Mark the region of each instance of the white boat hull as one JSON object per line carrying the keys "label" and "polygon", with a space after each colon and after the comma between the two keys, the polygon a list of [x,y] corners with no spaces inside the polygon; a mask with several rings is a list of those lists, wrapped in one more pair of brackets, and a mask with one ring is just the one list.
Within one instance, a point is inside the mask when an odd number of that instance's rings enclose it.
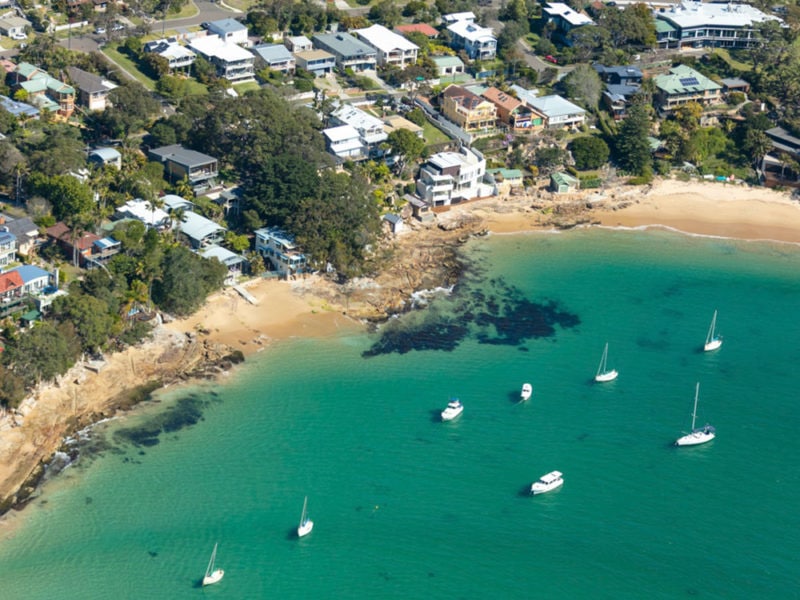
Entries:
{"label": "white boat hull", "polygon": [[715,432],[703,429],[699,429],[688,434],[676,440],[675,445],[680,446],[689,446],[702,444],[710,441],[715,438]]}
{"label": "white boat hull", "polygon": [[552,491],[558,488],[563,484],[563,480],[559,480],[559,481],[546,485],[539,482],[532,484],[531,489],[531,494],[536,495]]}
{"label": "white boat hull", "polygon": [[529,384],[524,384],[522,388],[520,397],[521,401],[525,401],[529,400],[532,395],[532,386]]}
{"label": "white boat hull", "polygon": [[297,533],[298,537],[303,537],[307,535],[312,531],[314,524],[312,520],[308,520],[297,528]]}
{"label": "white boat hull", "polygon": [[595,380],[597,382],[609,382],[615,380],[618,376],[618,371],[611,369],[613,370],[608,371],[604,373],[600,373],[596,375]]}
{"label": "white boat hull", "polygon": [[207,575],[203,578],[202,585],[205,586],[215,584],[222,580],[224,573],[223,569],[218,569]]}
{"label": "white boat hull", "polygon": [[704,345],[704,351],[707,352],[716,350],[721,347],[722,343],[722,339],[714,339]]}
{"label": "white boat hull", "polygon": [[441,412],[441,417],[442,421],[450,421],[458,417],[463,411],[463,406],[458,408],[447,408]]}

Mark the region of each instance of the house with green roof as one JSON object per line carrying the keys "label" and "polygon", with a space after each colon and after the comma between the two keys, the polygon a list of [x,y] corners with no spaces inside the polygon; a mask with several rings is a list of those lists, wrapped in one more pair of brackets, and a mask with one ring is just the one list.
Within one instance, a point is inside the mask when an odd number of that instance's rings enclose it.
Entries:
{"label": "house with green roof", "polygon": [[464,74],[465,70],[465,66],[462,60],[456,56],[435,56],[430,58],[436,66],[437,74],[441,77],[454,76]]}
{"label": "house with green roof", "polygon": [[556,193],[568,193],[577,191],[580,187],[580,181],[576,178],[564,172],[556,172],[551,175],[550,182],[550,190]]}
{"label": "house with green roof", "polygon": [[655,104],[658,110],[663,113],[667,113],[678,107],[691,102],[695,102],[705,107],[722,103],[722,86],[716,83],[690,67],[686,65],[679,65],[670,69],[670,73],[654,77],[654,83],[656,87]]}
{"label": "house with green roof", "polygon": [[23,90],[27,93],[27,102],[43,111],[54,112],[67,118],[74,112],[75,90],[72,86],[51,76],[45,71],[29,63],[23,62],[18,65],[12,77],[14,91]]}

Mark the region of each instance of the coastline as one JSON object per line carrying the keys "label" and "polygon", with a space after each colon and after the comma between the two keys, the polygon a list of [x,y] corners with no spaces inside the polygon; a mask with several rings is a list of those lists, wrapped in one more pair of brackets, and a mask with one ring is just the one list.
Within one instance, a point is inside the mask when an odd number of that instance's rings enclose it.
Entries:
{"label": "coastline", "polygon": [[390,313],[403,310],[411,292],[454,282],[459,268],[454,256],[458,246],[473,234],[487,232],[499,234],[558,229],[584,225],[618,228],[666,227],[691,234],[800,244],[800,205],[783,192],[727,184],[665,180],[643,188],[623,188],[602,192],[589,191],[562,197],[543,192],[535,196],[504,196],[465,203],[439,215],[436,224],[414,226],[391,242],[400,257],[373,280],[359,279],[342,288],[316,275],[294,281],[257,280],[244,285],[258,304],[252,305],[230,288],[211,296],[197,314],[159,326],[150,342],[108,356],[102,369],[96,370],[85,364],[77,365],[56,382],[41,387],[21,406],[23,416],[10,415],[0,418],[0,509],[21,505],[33,494],[43,465],[71,432],[130,407],[139,388],[216,376],[234,365],[237,352],[247,356],[260,352],[272,343],[294,337],[325,337],[349,330],[363,330],[366,321],[380,320]]}

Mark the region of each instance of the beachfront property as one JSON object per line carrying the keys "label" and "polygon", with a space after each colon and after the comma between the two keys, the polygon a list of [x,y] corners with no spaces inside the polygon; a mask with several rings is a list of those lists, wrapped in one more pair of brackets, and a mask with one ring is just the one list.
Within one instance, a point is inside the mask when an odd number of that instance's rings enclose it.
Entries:
{"label": "beachfront property", "polygon": [[571,193],[580,190],[580,180],[565,172],[556,172],[551,175],[550,180],[550,190],[559,194]]}
{"label": "beachfront property", "polygon": [[566,128],[575,129],[584,123],[586,114],[585,110],[560,96],[556,95],[550,95],[530,99],[528,103],[532,109],[543,116],[545,120],[545,126],[548,128]]}
{"label": "beachfront property", "polygon": [[782,127],[773,127],[764,132],[771,142],[771,150],[762,158],[761,167],[765,185],[772,187],[776,185],[783,185],[797,187],[800,174],[797,164],[800,164],[800,139]]}
{"label": "beachfront property", "polygon": [[185,212],[177,226],[179,232],[186,237],[192,249],[200,249],[209,246],[222,243],[227,230],[215,222],[193,212]]}
{"label": "beachfront property", "polygon": [[14,262],[16,261],[16,236],[4,225],[0,225],[0,270],[4,269]]}
{"label": "beachfront property", "polygon": [[209,260],[216,259],[227,267],[228,271],[228,275],[226,278],[226,283],[231,284],[235,282],[241,274],[244,268],[247,266],[248,262],[245,258],[225,248],[216,244],[212,244],[196,251],[197,254]]}
{"label": "beachfront property", "polygon": [[331,125],[348,125],[354,128],[358,133],[363,146],[367,148],[367,153],[371,155],[377,155],[383,153],[379,147],[388,137],[382,120],[350,104],[342,104],[331,113],[330,118]]}
{"label": "beachfront property", "polygon": [[166,59],[171,73],[179,71],[188,71],[196,59],[197,55],[191,50],[178,42],[177,38],[172,37],[146,42],[143,47],[143,51],[147,53],[154,53]]}
{"label": "beachfront property", "polygon": [[100,76],[88,72],[73,66],[68,66],[66,70],[70,80],[74,85],[78,92],[78,96],[77,101],[79,105],[84,107],[91,111],[103,111],[110,105],[108,98],[109,93],[118,86],[110,81]]}
{"label": "beachfront property", "polygon": [[306,272],[308,267],[305,255],[298,250],[293,237],[277,227],[266,227],[255,230],[255,251],[262,255],[269,266],[282,277],[287,277]]}
{"label": "beachfront property", "polygon": [[522,188],[523,184],[523,172],[519,169],[498,168],[486,169],[485,180],[489,183],[494,185],[495,189],[495,194],[508,194],[514,190]]}
{"label": "beachfront property", "polygon": [[449,120],[456,124],[466,132],[488,131],[494,129],[497,120],[496,107],[493,103],[470,91],[463,87],[456,85],[451,85],[442,93],[441,104],[442,114]]}
{"label": "beachfront property", "polygon": [[536,113],[518,99],[511,95],[495,87],[488,87],[481,95],[496,106],[498,121],[504,124],[514,131],[527,130],[544,127],[544,117]]}
{"label": "beachfront property", "polygon": [[324,129],[322,132],[325,139],[326,146],[326,150],[341,161],[348,160],[358,160],[366,158],[368,152],[367,148],[363,142],[359,133],[355,128],[349,125],[341,125]]}
{"label": "beachfront property", "polygon": [[102,147],[91,150],[88,154],[87,161],[91,164],[97,165],[98,167],[112,166],[117,169],[121,169],[122,163],[122,154],[114,148],[108,147]]}
{"label": "beachfront property", "polygon": [[240,22],[232,18],[227,18],[207,23],[207,29],[209,34],[216,35],[226,43],[245,45],[249,45],[248,31],[247,27]]}
{"label": "beachfront property", "polygon": [[148,159],[164,164],[165,174],[172,183],[186,179],[197,193],[211,187],[214,179],[218,176],[218,160],[212,157],[196,151],[187,149],[178,144],[168,145],[148,151]]}
{"label": "beachfront property", "polygon": [[233,42],[228,42],[216,35],[194,38],[189,43],[189,48],[214,65],[219,76],[233,83],[238,83],[254,80],[255,70],[254,66],[255,56],[249,51]]}
{"label": "beachfront property", "polygon": [[363,42],[375,49],[377,53],[377,65],[385,67],[390,66],[403,69],[416,63],[419,47],[415,44],[401,35],[392,31],[381,25],[376,24],[367,28],[354,30],[353,33]]}
{"label": "beachfront property", "polygon": [[481,185],[486,169],[486,161],[480,152],[463,146],[458,152],[443,152],[432,155],[421,167],[416,183],[416,188],[418,196],[432,207],[446,206],[482,196],[487,196],[491,193]]}
{"label": "beachfront property", "polygon": [[566,44],[570,45],[567,34],[577,28],[587,25],[595,25],[594,21],[583,13],[576,11],[567,4],[559,2],[551,2],[542,8],[543,14],[546,18],[546,23],[552,23],[555,29],[555,35]]}
{"label": "beachfront property", "polygon": [[695,102],[705,107],[722,103],[722,86],[716,83],[690,67],[686,65],[679,65],[670,69],[668,74],[655,76],[653,80],[656,87],[656,93],[654,97],[654,104],[661,113],[667,113],[678,107],[691,102]]}
{"label": "beachfront property", "polygon": [[337,66],[342,71],[349,69],[356,72],[375,69],[377,62],[377,50],[347,33],[331,33],[329,34],[317,34],[313,36],[313,44],[316,49],[323,50],[333,55]]}
{"label": "beachfront property", "polygon": [[151,228],[160,231],[168,230],[171,226],[171,218],[167,212],[152,202],[139,199],[133,199],[124,203],[115,210],[114,217],[115,220],[126,219],[134,219],[144,224],[149,229]]}
{"label": "beachfront property", "polygon": [[430,58],[436,66],[437,73],[439,77],[455,76],[464,74],[465,70],[465,66],[462,60],[456,56],[435,56]]}
{"label": "beachfront property", "polygon": [[[483,61],[495,58],[497,49],[497,41],[491,28],[487,28],[475,23],[473,14],[473,20],[466,18],[454,22],[446,27],[451,37],[451,47],[456,50],[464,50],[470,59]],[[473,13],[455,13],[470,15]]]}
{"label": "beachfront property", "polygon": [[294,55],[297,67],[314,74],[316,78],[333,72],[336,66],[336,58],[331,54],[323,50],[308,50],[295,53]]}
{"label": "beachfront property", "polygon": [[74,112],[75,94],[75,88],[51,76],[45,71],[27,62],[21,62],[11,76],[11,87],[16,91],[21,89],[26,92],[28,102],[43,111],[57,114],[67,118]]}
{"label": "beachfront property", "polygon": [[252,48],[252,51],[255,56],[255,65],[257,69],[266,67],[274,71],[277,71],[287,75],[295,73],[296,63],[296,59],[286,47],[285,45],[279,44],[261,44]]}
{"label": "beachfront property", "polygon": [[655,13],[656,23],[657,44],[659,48],[704,47],[747,48],[759,43],[760,39],[756,29],[759,24],[769,20],[782,23],[781,19],[775,16],[766,14],[757,8],[748,4],[732,3],[706,3],[685,0],[664,11]]}
{"label": "beachfront property", "polygon": [[313,42],[303,35],[298,36],[289,36],[284,39],[284,43],[288,50],[294,54],[313,50]]}

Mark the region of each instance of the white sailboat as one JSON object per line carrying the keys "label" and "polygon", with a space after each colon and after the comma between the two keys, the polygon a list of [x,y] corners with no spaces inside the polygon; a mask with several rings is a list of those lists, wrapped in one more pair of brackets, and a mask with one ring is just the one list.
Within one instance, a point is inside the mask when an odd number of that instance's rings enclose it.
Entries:
{"label": "white sailboat", "polygon": [[219,582],[224,577],[224,571],[221,569],[215,569],[215,562],[218,543],[215,544],[205,575],[202,581],[203,586],[211,585]]}
{"label": "white sailboat", "polygon": [[521,390],[520,401],[525,401],[529,400],[532,395],[532,391],[533,391],[531,383],[524,383]]}
{"label": "white sailboat", "polygon": [[704,346],[704,352],[712,351],[718,349],[722,344],[722,338],[716,334],[716,326],[717,312],[715,309]]}
{"label": "white sailboat", "polygon": [[612,381],[618,377],[618,373],[615,369],[607,370],[608,343],[606,342],[605,346],[595,378],[595,382],[607,382]]}
{"label": "white sailboat", "polygon": [[307,495],[304,500],[303,510],[301,516],[300,522],[298,526],[297,531],[298,538],[302,537],[309,534],[312,530],[314,525],[313,521],[308,518],[307,509]]}
{"label": "white sailboat", "polygon": [[696,415],[699,392],[699,381],[696,386],[696,391],[692,416],[692,427],[691,432],[683,436],[676,440],[675,445],[680,446],[698,445],[710,441],[715,438],[715,428],[707,424],[703,427],[699,428],[695,428]]}

